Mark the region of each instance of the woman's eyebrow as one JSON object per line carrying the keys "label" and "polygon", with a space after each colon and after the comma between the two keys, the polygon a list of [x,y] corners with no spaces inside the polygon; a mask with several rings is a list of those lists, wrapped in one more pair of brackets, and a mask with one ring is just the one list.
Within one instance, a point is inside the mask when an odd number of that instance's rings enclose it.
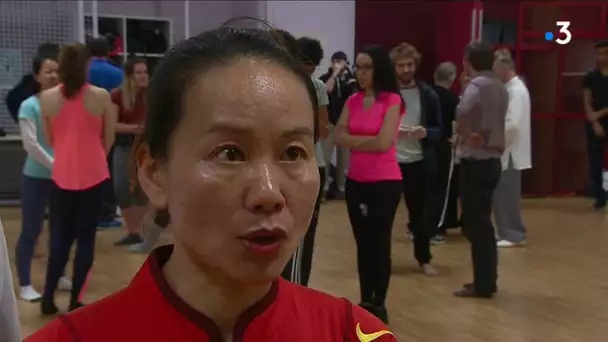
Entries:
{"label": "woman's eyebrow", "polygon": [[282,135],[286,137],[299,136],[314,137],[314,132],[309,127],[305,127],[304,126],[300,127],[296,127],[285,131]]}

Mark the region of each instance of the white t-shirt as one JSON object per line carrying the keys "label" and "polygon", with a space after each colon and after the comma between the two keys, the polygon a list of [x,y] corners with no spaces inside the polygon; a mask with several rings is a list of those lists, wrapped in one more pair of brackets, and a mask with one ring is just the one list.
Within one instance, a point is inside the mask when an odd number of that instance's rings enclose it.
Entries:
{"label": "white t-shirt", "polygon": [[[329,100],[326,86],[321,80],[313,76],[311,76],[314,85],[317,93],[318,103],[319,107],[327,107],[329,104]],[[325,167],[325,159],[324,159],[322,146],[319,140],[315,145],[315,151],[317,163],[318,167]]]}

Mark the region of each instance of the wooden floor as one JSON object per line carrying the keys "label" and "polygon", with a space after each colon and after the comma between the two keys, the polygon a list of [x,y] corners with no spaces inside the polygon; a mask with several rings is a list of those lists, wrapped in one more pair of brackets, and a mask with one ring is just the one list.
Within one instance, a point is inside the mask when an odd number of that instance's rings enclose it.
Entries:
{"label": "wooden floor", "polygon": [[[394,231],[393,254],[393,275],[389,292],[388,306],[392,328],[400,341],[417,342],[449,341],[454,342],[608,342],[608,218],[607,214],[590,211],[590,201],[583,199],[545,199],[524,201],[524,218],[529,230],[528,248],[500,250],[499,294],[494,300],[461,299],[452,297],[452,292],[470,278],[471,270],[467,242],[456,232],[452,233],[447,244],[433,248],[434,260],[441,274],[433,279],[420,274],[412,257],[412,245],[403,236],[406,217],[404,208],[400,208]],[[343,202],[327,203],[322,207],[311,282],[312,287],[358,302],[358,286],[354,253],[354,245]],[[121,235],[120,229],[98,233],[97,256],[91,281],[86,294],[86,301],[98,299],[125,286],[143,262],[145,256],[128,254],[124,249],[113,247],[112,243]],[[39,316],[38,305],[20,302],[19,307],[24,337],[47,323]],[[19,229],[20,215],[17,209],[0,209],[7,235],[11,259]],[[33,277],[34,285],[41,290],[43,285],[44,257],[34,262]],[[66,307],[67,295],[63,294],[59,302],[62,308]],[[172,238],[167,235],[162,238],[168,242]]]}

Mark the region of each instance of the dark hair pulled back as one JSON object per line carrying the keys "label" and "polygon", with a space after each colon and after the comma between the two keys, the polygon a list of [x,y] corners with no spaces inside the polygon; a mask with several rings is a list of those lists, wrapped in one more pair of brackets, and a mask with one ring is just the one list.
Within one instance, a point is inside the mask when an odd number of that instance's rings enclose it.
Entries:
{"label": "dark hair pulled back", "polygon": [[[279,30],[254,28],[238,28],[224,25],[218,29],[205,32],[195,37],[180,42],[168,51],[156,67],[148,91],[148,104],[143,139],[147,146],[152,157],[161,160],[168,157],[168,145],[171,137],[183,116],[183,98],[197,76],[213,67],[226,64],[240,57],[244,57],[271,61],[277,63],[293,73],[306,85],[311,104],[311,109],[316,115],[317,101],[316,91],[309,75],[305,73],[300,64],[290,53],[289,48],[283,45],[284,35],[278,34]],[[317,135],[317,130],[315,125],[315,140]]]}

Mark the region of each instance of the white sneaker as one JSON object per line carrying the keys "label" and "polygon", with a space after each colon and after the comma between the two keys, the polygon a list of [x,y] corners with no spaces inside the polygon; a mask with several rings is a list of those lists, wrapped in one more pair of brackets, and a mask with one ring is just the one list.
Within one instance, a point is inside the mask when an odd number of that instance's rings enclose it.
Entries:
{"label": "white sneaker", "polygon": [[505,240],[501,240],[497,242],[497,247],[500,248],[506,248],[521,247],[525,246],[525,241],[520,242],[516,243]]}
{"label": "white sneaker", "polygon": [[71,291],[72,287],[72,283],[71,280],[64,276],[60,278],[58,283],[58,287],[57,287],[59,291]]}
{"label": "white sneaker", "polygon": [[42,299],[42,295],[36,291],[33,287],[34,286],[28,285],[30,286],[24,286],[20,287],[20,291],[19,295],[20,299],[30,302],[36,302],[41,300]]}

